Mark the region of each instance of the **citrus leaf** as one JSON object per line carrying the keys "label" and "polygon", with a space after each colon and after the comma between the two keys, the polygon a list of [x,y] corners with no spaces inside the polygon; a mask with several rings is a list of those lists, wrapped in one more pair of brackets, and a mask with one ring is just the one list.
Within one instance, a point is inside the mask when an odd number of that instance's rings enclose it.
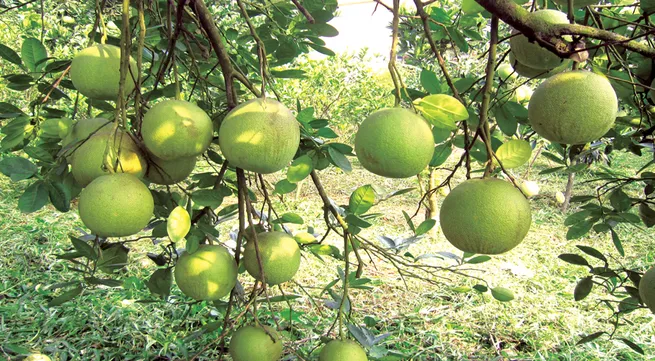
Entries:
{"label": "citrus leaf", "polygon": [[291,212],[283,214],[279,219],[277,219],[272,223],[286,223],[299,224],[303,224],[304,222],[303,218],[295,213],[289,213]]}
{"label": "citrus leaf", "polygon": [[36,72],[43,68],[46,64],[41,61],[47,58],[47,50],[39,40],[35,38],[28,38],[24,40],[21,49],[21,57],[26,66],[28,70],[32,72]]}
{"label": "citrus leaf", "polygon": [[171,288],[173,279],[171,270],[169,267],[164,269],[159,269],[155,271],[146,283],[147,286],[151,293],[162,298],[166,298],[170,293]]}
{"label": "citrus leaf", "polygon": [[26,213],[31,213],[37,211],[43,207],[48,202],[49,196],[48,189],[44,181],[38,180],[29,186],[24,192],[18,201],[18,208],[21,212]]}
{"label": "citrus leaf", "polygon": [[445,163],[452,153],[452,144],[449,142],[436,146],[434,150],[433,156],[429,164],[430,167],[437,167]]}
{"label": "citrus leaf", "polygon": [[582,300],[587,297],[590,293],[593,287],[593,283],[591,275],[590,277],[586,277],[579,281],[575,288],[574,293],[574,297],[575,301],[579,301]]}
{"label": "citrus leaf", "polygon": [[422,69],[420,76],[420,81],[423,88],[431,94],[437,94],[441,93],[441,84],[437,77],[435,73],[426,69]]}
{"label": "citrus leaf", "polygon": [[297,184],[289,182],[289,180],[287,179],[283,179],[278,182],[275,185],[274,193],[276,193],[282,195],[292,192],[297,188]]}
{"label": "citrus leaf", "polygon": [[178,205],[169,215],[166,222],[167,226],[167,233],[172,242],[178,242],[182,240],[186,236],[189,231],[191,227],[191,221],[190,216],[186,209]]}
{"label": "citrus leaf", "polygon": [[0,43],[0,57],[3,58],[8,61],[17,65],[22,66],[22,62],[20,56],[13,50],[5,45]]}
{"label": "citrus leaf", "polygon": [[205,189],[193,192],[192,197],[194,203],[200,206],[205,206],[213,208],[219,207],[222,203],[225,196],[223,192],[217,189]]}
{"label": "citrus leaf", "polygon": [[625,338],[620,338],[620,340],[624,343],[630,348],[634,351],[638,353],[643,355],[645,354],[643,349],[635,343]]}
{"label": "citrus leaf", "polygon": [[583,266],[589,266],[589,264],[587,260],[581,256],[576,254],[561,254],[557,257],[564,261],[571,264]]}
{"label": "citrus leaf", "polygon": [[50,201],[57,210],[61,212],[68,212],[70,209],[70,203],[71,199],[70,192],[64,184],[60,182],[48,182],[48,190]]}
{"label": "citrus leaf", "polygon": [[74,288],[63,293],[59,296],[55,298],[48,302],[48,307],[53,307],[58,306],[73,299],[82,293],[83,289],[81,286],[77,286],[79,287]]}
{"label": "citrus leaf", "polygon": [[309,156],[305,154],[294,160],[290,166],[287,172],[287,180],[292,183],[296,183],[301,181],[309,175],[313,169],[313,164],[312,160]]}
{"label": "citrus leaf", "polygon": [[479,264],[491,260],[491,257],[486,255],[480,255],[467,260],[465,262],[469,264]]}
{"label": "citrus leaf", "polygon": [[531,156],[532,150],[530,143],[524,140],[514,139],[502,144],[496,152],[496,155],[504,167],[508,169],[516,168],[521,166],[528,162]]}
{"label": "citrus leaf", "polygon": [[426,233],[432,229],[436,224],[436,220],[434,219],[428,219],[424,221],[417,227],[416,226],[415,236],[419,236]]}
{"label": "citrus leaf", "polygon": [[346,156],[334,148],[332,147],[328,147],[328,154],[334,165],[347,172],[351,172],[352,168],[350,161],[346,158]]}
{"label": "citrus leaf", "polygon": [[606,333],[604,331],[600,331],[586,336],[580,339],[576,344],[577,345],[578,345],[590,342],[598,338],[604,334]]}
{"label": "citrus leaf", "polygon": [[14,182],[22,180],[27,179],[33,176],[38,170],[37,166],[33,164],[30,160],[20,157],[8,157],[0,160],[0,172],[7,176],[11,178]]}
{"label": "citrus leaf", "polygon": [[449,129],[456,129],[456,122],[468,119],[469,115],[467,109],[463,104],[453,97],[445,94],[433,94],[421,99],[418,103],[417,107],[428,121],[432,124],[437,127]]}
{"label": "citrus leaf", "polygon": [[497,300],[501,302],[508,302],[514,299],[514,296],[512,291],[506,288],[502,287],[494,287],[496,288],[491,288],[491,293],[493,297]]}
{"label": "citrus leaf", "polygon": [[366,212],[374,205],[376,196],[374,189],[371,185],[365,185],[358,188],[351,194],[349,202],[349,208],[352,213],[358,215],[364,214]]}

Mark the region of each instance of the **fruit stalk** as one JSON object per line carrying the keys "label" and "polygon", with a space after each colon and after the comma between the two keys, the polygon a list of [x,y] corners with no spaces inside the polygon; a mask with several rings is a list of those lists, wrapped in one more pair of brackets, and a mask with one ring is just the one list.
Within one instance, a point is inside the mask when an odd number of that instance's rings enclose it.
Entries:
{"label": "fruit stalk", "polygon": [[496,51],[498,39],[498,26],[499,22],[498,17],[494,15],[491,20],[490,38],[489,45],[488,58],[486,72],[486,77],[482,103],[480,106],[480,122],[479,126],[482,130],[481,133],[481,137],[486,146],[487,154],[487,163],[483,177],[487,177],[493,169],[493,150],[491,146],[491,137],[488,117],[489,107],[492,89],[493,88],[496,58]]}

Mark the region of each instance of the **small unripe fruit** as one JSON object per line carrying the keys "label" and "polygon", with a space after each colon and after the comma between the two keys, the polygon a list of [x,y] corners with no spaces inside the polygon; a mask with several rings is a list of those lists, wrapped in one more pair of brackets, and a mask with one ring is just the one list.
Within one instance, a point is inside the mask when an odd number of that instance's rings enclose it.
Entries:
{"label": "small unripe fruit", "polygon": [[[257,244],[259,249],[259,253],[264,271],[264,277],[268,285],[275,285],[286,282],[293,278],[300,266],[300,250],[295,239],[283,232],[264,232],[257,235]],[[245,267],[249,274],[256,279],[261,280],[261,270],[258,262],[256,244],[251,240],[246,244],[243,256]]]}
{"label": "small unripe fruit", "polygon": [[229,349],[230,355],[234,361],[276,361],[281,358],[283,351],[283,343],[278,333],[273,329],[267,326],[263,328],[259,326],[250,325],[239,328],[234,334],[231,339]]}
{"label": "small unripe fruit", "polygon": [[528,197],[533,197],[539,194],[540,188],[537,182],[533,181],[524,181],[520,186],[521,191]]}
{"label": "small unripe fruit", "polygon": [[194,253],[190,254],[185,251],[178,259],[174,273],[176,283],[182,292],[187,296],[197,300],[213,301],[220,299],[229,294],[236,284],[237,278],[237,266],[235,261],[231,254],[224,247],[217,245],[201,245]]}
{"label": "small unripe fruit", "polygon": [[26,358],[25,357],[24,361],[51,361],[51,358],[45,355],[41,354],[31,354]]}
{"label": "small unripe fruit", "polygon": [[348,340],[333,340],[326,344],[321,351],[319,355],[319,361],[368,361],[366,353],[362,347],[354,341]]}

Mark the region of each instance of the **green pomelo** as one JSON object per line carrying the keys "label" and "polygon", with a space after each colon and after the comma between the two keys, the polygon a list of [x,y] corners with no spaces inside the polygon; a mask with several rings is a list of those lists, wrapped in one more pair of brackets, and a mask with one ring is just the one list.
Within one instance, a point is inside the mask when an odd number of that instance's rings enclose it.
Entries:
{"label": "green pomelo", "polygon": [[522,241],[529,231],[531,224],[531,211],[529,202],[514,185],[499,179],[488,178],[484,179],[470,179],[456,186],[444,200],[440,212],[440,225],[445,236],[452,245],[462,251],[478,254],[501,254],[514,248]]}
{"label": "green pomelo", "polygon": [[246,242],[250,241],[253,237],[253,229],[254,227],[254,231],[257,235],[259,234],[267,231],[267,230],[263,224],[258,223],[253,225],[248,225],[244,230],[244,234],[245,240]]}
{"label": "green pomelo", "polygon": [[[531,42],[524,35],[519,34],[510,38],[510,47],[512,52],[516,57],[519,62],[532,68],[537,69],[550,70],[560,65],[562,61],[560,57],[539,45],[535,42]],[[569,22],[566,14],[560,11],[547,9],[530,13],[529,18],[530,21],[543,21],[552,24],[568,24]]]}
{"label": "green pomelo", "polygon": [[640,281],[639,286],[639,293],[641,300],[651,311],[651,312],[655,313],[655,268],[651,268],[643,275]]}
{"label": "green pomelo", "polygon": [[148,188],[136,177],[130,174],[122,173],[116,173],[98,177],[82,190],[79,200],[79,212],[82,222],[95,234],[102,237],[120,237],[132,235],[142,230],[148,223],[153,216],[154,204],[153,198]]}
{"label": "green pomelo", "polygon": [[265,174],[277,172],[289,164],[293,158],[298,148],[300,140],[300,130],[299,125],[294,115],[284,104],[272,99],[253,99],[239,105],[228,114],[222,122],[219,131],[219,143],[222,153],[232,166],[253,172]]}
{"label": "green pomelo", "polygon": [[71,118],[49,118],[42,122],[40,125],[42,133],[41,132],[41,137],[46,138],[63,139],[72,131],[73,125]]}
{"label": "green pomelo", "polygon": [[582,144],[599,139],[611,128],[617,115],[618,107],[618,102],[616,94],[609,81],[604,77],[588,71],[576,70],[555,75],[544,81],[534,92],[531,98],[528,113],[529,120],[532,127],[539,135],[553,142],[568,144]]}
{"label": "green pomelo", "polygon": [[237,278],[237,266],[235,260],[225,247],[217,245],[200,245],[198,249],[193,253],[184,252],[178,259],[174,273],[176,283],[182,292],[186,295],[196,300],[214,301],[220,299],[230,293],[236,284]]}
{"label": "green pomelo", "polygon": [[234,361],[276,361],[280,359],[283,353],[283,343],[278,333],[270,327],[266,326],[263,328],[259,326],[250,325],[239,328],[232,336],[229,347],[229,353]]}
{"label": "green pomelo", "polygon": [[517,61],[515,56],[510,51],[509,60],[511,65],[516,73],[524,77],[532,79],[540,79],[547,78],[551,76],[562,72],[566,70],[571,67],[572,60],[566,59],[558,66],[550,70],[540,69],[535,69],[525,65]]}
{"label": "green pomelo", "polygon": [[526,85],[521,85],[515,89],[512,98],[514,101],[520,103],[529,102],[533,93],[532,89]]}
{"label": "green pomelo", "polygon": [[31,354],[26,358],[25,357],[24,361],[51,361],[51,358],[48,356],[41,354]]}
{"label": "green pomelo", "polygon": [[150,154],[149,163],[145,179],[155,184],[168,185],[174,184],[182,181],[188,178],[195,168],[197,158],[196,156],[179,158],[171,160],[165,160]]}
{"label": "green pomelo", "polygon": [[73,125],[71,130],[62,140],[62,147],[63,155],[66,157],[72,156],[75,149],[85,140],[91,136],[99,133],[112,131],[111,130],[113,126],[113,122],[104,118],[91,118],[87,119],[83,119],[78,121]]}
{"label": "green pomelo", "polygon": [[213,134],[213,126],[210,117],[199,107],[194,104],[180,100],[164,100],[151,108],[143,118],[141,133],[147,149],[156,156],[165,160],[170,160],[185,157],[198,156],[208,148],[212,140]]}
{"label": "green pomelo", "polygon": [[504,63],[500,65],[499,65],[496,71],[502,81],[506,82],[510,80],[517,78],[517,74],[510,64]]}
{"label": "green pomelo", "polygon": [[121,269],[123,269],[128,261],[128,255],[129,249],[123,245],[119,243],[114,243],[109,245],[102,248],[101,255],[97,262],[97,266],[102,272],[110,274]]}
{"label": "green pomelo", "polygon": [[[288,281],[293,278],[300,266],[300,250],[295,239],[283,232],[265,232],[257,234],[257,243],[264,271],[266,283],[270,285],[277,285]],[[250,241],[246,244],[243,257],[245,267],[249,274],[256,279],[261,280],[261,274],[255,246],[255,242]]]}
{"label": "green pomelo", "polygon": [[[120,66],[121,48],[111,45],[96,44],[83,50],[76,54],[71,63],[70,74],[71,79],[76,89],[81,93],[89,98],[103,100],[115,100],[119,97]],[[135,60],[130,55],[130,64],[131,72],[126,75],[124,91],[126,95],[130,94],[133,90],[135,86],[133,76],[136,77],[138,71]]]}
{"label": "green pomelo", "polygon": [[413,176],[421,172],[429,163],[434,153],[434,140],[429,124],[422,118],[411,111],[401,108],[388,108],[373,112],[360,124],[355,140],[355,148],[357,157],[364,168],[375,174],[390,178],[405,178]]}
{"label": "green pomelo", "polygon": [[[579,8],[598,4],[601,1],[597,0],[574,0],[574,6],[575,8]],[[555,3],[566,8],[568,8],[568,0],[554,0]]]}
{"label": "green pomelo", "polygon": [[326,344],[321,351],[319,355],[319,361],[368,361],[368,359],[365,350],[360,345],[353,341],[349,340],[333,340]]}
{"label": "green pomelo", "polygon": [[[147,167],[147,163],[138,146],[127,133],[120,131],[115,135],[111,132],[107,132],[95,134],[77,148],[73,154],[71,163],[72,167],[72,173],[77,182],[83,187],[87,185],[100,176],[116,172],[132,174],[139,178],[143,177]],[[111,168],[106,168],[105,164],[111,164]],[[108,143],[110,152],[106,153]],[[109,157],[105,163],[105,156]]]}

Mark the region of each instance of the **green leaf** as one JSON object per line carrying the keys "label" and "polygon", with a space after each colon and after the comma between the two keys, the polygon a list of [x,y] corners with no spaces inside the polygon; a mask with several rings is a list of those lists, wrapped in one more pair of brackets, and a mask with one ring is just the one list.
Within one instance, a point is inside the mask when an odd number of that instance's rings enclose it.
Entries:
{"label": "green leaf", "polygon": [[344,155],[333,147],[328,147],[328,154],[331,160],[334,164],[334,165],[338,167],[346,172],[351,172],[352,168],[350,161],[347,159],[345,155]]}
{"label": "green leaf", "polygon": [[329,139],[333,139],[338,138],[338,135],[330,128],[325,127],[325,128],[319,128],[316,134],[320,137]]}
{"label": "green leaf", "polygon": [[582,300],[587,297],[590,293],[593,287],[593,281],[591,276],[587,277],[586,277],[579,281],[575,288],[574,293],[574,297],[575,301],[579,301]]}
{"label": "green leaf", "polygon": [[20,109],[13,105],[9,103],[4,102],[0,102],[0,119],[10,119],[18,116],[22,114],[24,113]]}
{"label": "green leaf", "polygon": [[450,130],[441,128],[433,127],[432,132],[435,144],[437,144],[441,143],[445,141],[450,137],[452,133]]}
{"label": "green leaf", "polygon": [[583,210],[578,212],[577,212],[570,215],[565,219],[564,225],[567,226],[571,226],[578,223],[583,221],[590,216],[591,216],[592,212],[591,210]]}
{"label": "green leaf", "polygon": [[307,177],[311,173],[313,169],[313,164],[312,159],[306,154],[301,156],[294,160],[288,169],[287,174],[287,180],[292,183],[296,183],[301,181]]}
{"label": "green leaf", "polygon": [[39,40],[35,38],[28,38],[24,40],[21,49],[21,57],[26,66],[29,71],[34,72],[41,71],[44,67],[46,63],[40,62],[47,58],[47,51],[43,44]]}
{"label": "green leaf", "polygon": [[57,210],[61,212],[69,212],[70,208],[71,195],[69,190],[63,183],[59,182],[54,182],[52,181],[48,183],[48,192],[50,201]]}
{"label": "green leaf", "polygon": [[300,69],[288,69],[284,70],[271,70],[271,73],[274,77],[279,78],[287,78],[300,79],[305,78],[305,71]]}
{"label": "green leaf", "polygon": [[304,222],[303,218],[299,215],[295,213],[287,212],[289,213],[285,213],[279,218],[272,222],[275,223],[286,223],[299,224],[303,224]]}
{"label": "green leaf", "polygon": [[422,69],[420,76],[420,81],[423,88],[431,94],[437,94],[441,93],[441,84],[437,77],[435,73],[426,69]]}
{"label": "green leaf", "polygon": [[371,226],[372,224],[356,215],[352,214],[348,214],[345,219],[346,222],[350,225],[361,228],[367,228]]}
{"label": "green leaf", "polygon": [[508,136],[513,136],[517,132],[518,126],[518,120],[509,112],[504,109],[506,108],[497,108],[494,113],[496,122],[503,133]]}
{"label": "green leaf", "polygon": [[491,288],[491,293],[493,297],[497,300],[501,302],[508,302],[514,299],[514,295],[512,291],[506,288],[502,287],[494,287],[496,288]]}
{"label": "green leaf", "polygon": [[631,200],[629,196],[620,188],[619,188],[612,192],[609,198],[611,204],[613,208],[619,212],[623,212],[628,211],[631,207]]}
{"label": "green leaf", "polygon": [[434,150],[433,156],[429,164],[430,167],[437,167],[445,163],[452,153],[452,142],[446,142],[446,143],[436,146]]}
{"label": "green leaf", "polygon": [[592,228],[594,221],[587,220],[577,223],[568,229],[566,236],[567,240],[571,240],[580,238],[587,234]]}
{"label": "green leaf", "polygon": [[467,41],[461,32],[455,27],[447,27],[449,33],[452,40],[455,44],[462,52],[467,53],[469,52],[469,46]]}
{"label": "green leaf", "polygon": [[49,196],[48,189],[44,181],[38,180],[29,186],[18,200],[18,208],[21,212],[26,213],[31,213],[36,211],[42,208],[48,202]]}
{"label": "green leaf", "polygon": [[275,188],[273,193],[277,194],[282,195],[293,192],[297,188],[297,184],[289,182],[287,179],[282,179],[276,183]]}
{"label": "green leaf", "polygon": [[452,130],[456,129],[456,122],[468,119],[469,115],[467,109],[463,104],[453,97],[445,94],[433,94],[421,99],[416,106],[428,121],[435,126]]}
{"label": "green leaf", "polygon": [[598,338],[604,334],[606,333],[604,331],[600,331],[586,336],[580,339],[576,344],[577,345],[579,345],[590,342]]}
{"label": "green leaf", "polygon": [[3,349],[12,353],[19,355],[27,355],[31,354],[30,350],[24,347],[13,344],[3,344]]}
{"label": "green leaf", "polygon": [[610,228],[611,235],[612,237],[613,243],[615,247],[621,256],[625,256],[624,247],[623,249],[622,243],[618,235],[614,229]]}
{"label": "green leaf", "polygon": [[154,272],[146,283],[147,287],[153,295],[161,297],[163,299],[167,298],[170,293],[171,288],[173,279],[172,272],[170,268],[163,269],[158,269]]}
{"label": "green leaf", "polygon": [[83,289],[81,286],[77,286],[79,287],[74,288],[63,293],[59,296],[53,299],[48,302],[48,307],[53,307],[58,306],[64,303],[69,301],[78,296],[82,293]]}
{"label": "green leaf", "polygon": [[486,255],[480,255],[467,260],[465,262],[469,264],[479,264],[491,260],[491,257]]}
{"label": "green leaf", "polygon": [[85,257],[91,260],[95,260],[99,257],[98,253],[95,249],[86,242],[80,239],[73,236],[69,236],[72,244],[77,251],[78,252]]}
{"label": "green leaf", "polygon": [[502,144],[496,152],[496,155],[502,164],[506,169],[511,169],[519,167],[523,165],[529,161],[531,156],[532,150],[530,143],[524,140],[514,139]]}
{"label": "green leaf", "polygon": [[589,266],[589,264],[587,260],[581,256],[576,254],[561,254],[557,257],[559,258],[566,262],[571,264],[585,266]]}
{"label": "green leaf", "polygon": [[416,233],[416,229],[414,224],[412,220],[407,212],[403,210],[402,212],[404,217],[412,232]]}
{"label": "green leaf", "polygon": [[621,341],[634,351],[640,354],[644,355],[645,353],[643,349],[635,343],[625,338],[619,338]]}
{"label": "green leaf", "polygon": [[194,203],[200,206],[205,206],[213,208],[219,207],[222,203],[225,196],[225,192],[219,189],[202,189],[204,190],[199,190],[192,193],[192,199]]}
{"label": "green leaf", "polygon": [[592,247],[581,245],[579,245],[575,246],[588,255],[598,259],[606,263],[607,263],[607,260],[605,256],[599,251]]}
{"label": "green leaf", "polygon": [[647,228],[651,228],[651,227],[655,226],[655,210],[651,209],[649,205],[645,203],[641,203],[639,206],[639,216]]}
{"label": "green leaf", "polygon": [[8,61],[17,65],[22,66],[22,62],[20,56],[13,50],[5,45],[0,43],[0,57],[3,58]]}
{"label": "green leaf", "polygon": [[366,213],[374,204],[376,199],[376,195],[374,190],[371,185],[365,185],[356,189],[351,195],[349,201],[349,209],[353,214],[360,215]]}
{"label": "green leaf", "polygon": [[20,157],[8,157],[0,160],[0,172],[7,176],[11,178],[14,182],[22,180],[27,179],[33,176],[38,170],[37,166],[33,164],[30,160]]}
{"label": "green leaf", "polygon": [[339,35],[338,30],[329,24],[325,23],[313,23],[315,24],[307,23],[303,23],[296,27],[301,28],[309,29],[317,35],[321,37],[334,37]]}
{"label": "green leaf", "polygon": [[436,224],[436,220],[434,219],[428,219],[424,221],[417,227],[416,228],[415,235],[418,236],[422,235],[426,233],[432,229]]}
{"label": "green leaf", "polygon": [[335,52],[330,49],[326,47],[309,42],[304,43],[308,45],[318,52],[328,56],[335,56],[336,54]]}

